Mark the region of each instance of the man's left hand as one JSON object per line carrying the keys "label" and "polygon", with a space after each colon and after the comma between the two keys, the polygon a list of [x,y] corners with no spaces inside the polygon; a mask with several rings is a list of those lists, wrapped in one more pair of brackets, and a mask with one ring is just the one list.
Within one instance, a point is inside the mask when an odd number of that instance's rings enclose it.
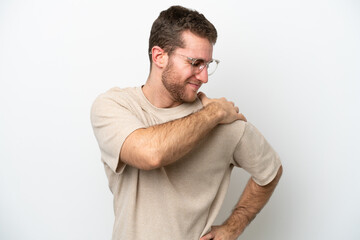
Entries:
{"label": "man's left hand", "polygon": [[238,236],[237,234],[231,231],[230,230],[226,225],[222,225],[218,226],[213,226],[211,227],[211,231],[200,238],[200,240],[236,240]]}

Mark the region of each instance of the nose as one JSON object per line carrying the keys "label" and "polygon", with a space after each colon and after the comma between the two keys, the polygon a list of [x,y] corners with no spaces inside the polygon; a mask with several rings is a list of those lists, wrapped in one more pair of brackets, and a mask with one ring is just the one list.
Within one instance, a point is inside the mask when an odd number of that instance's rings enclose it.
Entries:
{"label": "nose", "polygon": [[203,70],[202,68],[202,71],[198,72],[200,73],[195,74],[196,79],[202,82],[203,83],[207,83],[208,81],[208,72],[206,66]]}

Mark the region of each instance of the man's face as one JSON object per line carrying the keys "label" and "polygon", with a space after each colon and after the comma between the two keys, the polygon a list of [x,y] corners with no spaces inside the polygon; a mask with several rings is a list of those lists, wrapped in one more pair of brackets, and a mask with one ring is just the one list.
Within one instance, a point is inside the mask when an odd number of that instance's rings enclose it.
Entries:
{"label": "man's face", "polygon": [[173,54],[169,57],[169,61],[162,74],[162,83],[171,96],[174,102],[179,103],[188,102],[192,102],[196,100],[198,90],[202,84],[208,82],[208,75],[206,67],[199,73],[194,72],[191,63],[187,57],[202,59],[209,62],[212,58],[213,45],[205,38],[199,37],[187,31],[182,36],[186,47],[176,49]]}

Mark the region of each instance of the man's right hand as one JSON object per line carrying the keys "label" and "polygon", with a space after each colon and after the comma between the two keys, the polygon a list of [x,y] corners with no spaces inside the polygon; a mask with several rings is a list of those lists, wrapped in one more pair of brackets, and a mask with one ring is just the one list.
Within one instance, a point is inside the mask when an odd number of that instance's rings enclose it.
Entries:
{"label": "man's right hand", "polygon": [[231,123],[237,120],[247,121],[246,117],[241,113],[239,113],[239,107],[235,106],[233,102],[229,101],[225,98],[215,99],[211,99],[206,96],[203,92],[199,92],[198,95],[204,107],[210,106],[213,105],[217,107],[221,117],[219,124],[226,124]]}

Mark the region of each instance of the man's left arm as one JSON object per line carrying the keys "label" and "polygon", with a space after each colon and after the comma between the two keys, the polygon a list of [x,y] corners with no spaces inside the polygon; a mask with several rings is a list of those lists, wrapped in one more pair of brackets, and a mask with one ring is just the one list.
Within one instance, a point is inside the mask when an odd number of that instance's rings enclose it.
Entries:
{"label": "man's left arm", "polygon": [[258,185],[251,177],[248,182],[238,202],[229,218],[220,226],[213,226],[210,232],[203,236],[200,240],[211,240],[209,239],[218,240],[235,240],[243,232],[246,227],[256,216],[269,200],[273,192],[277,185],[282,174],[282,166],[280,166],[276,176],[270,183],[264,186]]}

